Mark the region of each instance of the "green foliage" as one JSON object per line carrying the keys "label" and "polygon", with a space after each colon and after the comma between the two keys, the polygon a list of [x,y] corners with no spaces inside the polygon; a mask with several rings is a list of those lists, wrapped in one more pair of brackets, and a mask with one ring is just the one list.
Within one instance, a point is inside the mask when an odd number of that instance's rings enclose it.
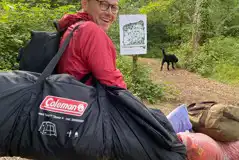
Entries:
{"label": "green foliage", "polygon": [[213,26],[211,20],[210,22],[209,8],[210,4],[209,6],[209,0],[205,0],[207,1],[203,1],[201,7],[202,7],[201,16],[201,22],[202,20],[200,27],[201,36],[200,39],[199,44],[201,44],[205,43],[208,38],[211,38],[214,33],[213,32]]}
{"label": "green foliage", "polygon": [[19,3],[19,2],[23,4],[29,4],[31,6],[36,6],[40,4],[45,4],[50,5],[51,8],[55,8],[66,5],[75,5],[79,6],[80,4],[79,0],[10,0],[12,1],[8,0],[6,0],[12,3]]}
{"label": "green foliage", "polygon": [[175,1],[173,0],[160,0],[152,2],[151,2],[147,4],[147,5],[140,8],[140,13],[146,14],[150,12],[160,11],[161,12],[167,11],[169,6]]}
{"label": "green foliage", "polygon": [[214,72],[211,77],[225,83],[236,84],[238,85],[239,83],[239,66],[237,66],[230,64],[219,64],[215,66]]}
{"label": "green foliage", "polygon": [[[196,6],[196,1],[188,0],[156,0],[149,3],[143,6],[139,9],[140,13],[147,14],[148,28],[148,52],[147,57],[160,57],[162,54],[157,54],[161,47],[168,48],[179,46],[184,43],[190,43],[192,36],[192,32],[194,15]],[[239,33],[239,16],[239,8],[238,1],[236,0],[220,1],[222,0],[203,0],[200,9],[200,13],[201,17],[198,31],[200,32],[199,44],[202,45],[210,38],[221,35],[228,36],[228,35],[236,37]]]}
{"label": "green foliage", "polygon": [[20,40],[15,36],[11,34],[11,30],[9,26],[5,24],[0,24],[0,51],[1,49],[0,56],[0,70],[5,70],[13,68],[16,64],[16,57],[17,55],[15,51],[19,48],[16,46],[20,46],[22,43],[22,41]]}
{"label": "green foliage", "polygon": [[115,22],[111,27],[108,34],[109,34],[110,37],[116,46],[117,50],[119,50],[120,46],[118,45],[120,45],[119,30],[119,23],[117,22]]}
{"label": "green foliage", "polygon": [[148,33],[148,54],[142,57],[151,57],[153,58],[158,57],[162,57],[161,48],[166,48],[175,46],[179,46],[181,43],[186,42],[191,38],[191,16],[193,11],[192,8],[193,3],[189,0],[157,0],[150,3],[140,8],[140,13],[147,13]]}
{"label": "green foliage", "polygon": [[236,0],[226,0],[228,1],[222,0],[212,0],[210,5],[209,10],[211,10],[211,14],[210,15],[211,19],[210,19],[213,25],[216,35],[233,36],[239,36],[239,12],[238,13],[239,9],[238,1]]}
{"label": "green foliage", "polygon": [[191,51],[190,45],[182,45],[182,46],[179,50],[175,51],[179,57],[181,65],[191,71],[197,72],[206,77],[211,77],[220,81],[234,84],[239,83],[238,68],[239,70],[239,40],[238,38],[226,37],[214,37],[216,38],[212,38],[206,43],[200,47],[198,52],[196,55],[192,54],[192,49]]}
{"label": "green foliage", "polygon": [[[125,57],[119,56],[117,60],[117,64],[119,69],[120,69],[124,76],[124,78],[128,86],[128,89],[135,95],[141,98],[142,99],[146,100],[151,103],[156,103],[157,101],[163,97],[163,86],[158,85],[153,83],[149,76],[150,74],[150,70],[143,66],[138,64],[136,72],[133,73],[132,70],[132,61],[129,57]],[[134,77],[135,79],[132,78]]]}
{"label": "green foliage", "polygon": [[76,7],[71,5],[59,7],[60,8],[51,9],[49,4],[38,4],[35,6],[31,6],[28,4],[18,3],[14,4],[4,1],[0,3],[0,56],[1,54],[0,61],[0,70],[7,70],[16,68],[17,65],[16,60],[19,48],[20,48],[29,40],[30,36],[30,31],[33,30],[48,31],[52,31],[54,28],[52,24],[53,20],[59,19],[63,14],[67,12],[67,13],[76,11]]}

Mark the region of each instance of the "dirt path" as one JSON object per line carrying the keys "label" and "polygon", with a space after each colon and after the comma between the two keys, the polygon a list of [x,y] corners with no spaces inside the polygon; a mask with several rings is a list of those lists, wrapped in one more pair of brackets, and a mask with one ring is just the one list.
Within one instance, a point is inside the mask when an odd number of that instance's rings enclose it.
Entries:
{"label": "dirt path", "polygon": [[189,72],[185,70],[179,69],[167,71],[165,64],[163,71],[160,71],[160,60],[156,59],[142,58],[138,61],[152,69],[151,77],[155,83],[165,84],[168,90],[169,88],[169,93],[167,93],[166,98],[163,102],[155,105],[149,105],[152,107],[161,109],[167,113],[171,111],[176,106],[183,103],[188,104],[195,102],[205,101],[209,100],[224,103],[235,104],[239,104],[239,86],[232,86],[221,83],[214,80],[207,79],[200,76],[194,73]]}

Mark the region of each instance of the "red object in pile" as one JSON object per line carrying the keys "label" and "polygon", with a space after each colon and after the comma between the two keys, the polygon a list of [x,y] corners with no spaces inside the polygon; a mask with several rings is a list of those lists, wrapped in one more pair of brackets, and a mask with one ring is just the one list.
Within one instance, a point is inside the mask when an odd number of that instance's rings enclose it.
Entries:
{"label": "red object in pile", "polygon": [[177,134],[179,138],[184,144],[186,146],[187,152],[187,160],[224,160],[224,155],[220,146],[217,142],[210,137],[204,134],[200,133],[193,133],[185,132],[181,132]]}
{"label": "red object in pile", "polygon": [[214,140],[210,137],[204,134],[200,133],[181,132],[177,134],[179,138],[184,144],[186,146],[187,152],[187,160],[239,160],[239,141],[233,142],[218,142]]}
{"label": "red object in pile", "polygon": [[222,150],[224,154],[227,158],[225,159],[230,160],[239,160],[239,141],[235,141],[237,142],[222,143],[218,142],[221,147]]}

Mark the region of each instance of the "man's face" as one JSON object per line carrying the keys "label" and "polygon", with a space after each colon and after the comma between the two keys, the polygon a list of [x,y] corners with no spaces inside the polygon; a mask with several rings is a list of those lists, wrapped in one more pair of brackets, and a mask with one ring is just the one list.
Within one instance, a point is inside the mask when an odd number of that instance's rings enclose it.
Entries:
{"label": "man's face", "polygon": [[112,23],[116,20],[118,7],[118,0],[82,0],[82,6],[84,10],[85,11],[93,17],[93,21],[101,27],[104,31],[108,31],[108,30]]}

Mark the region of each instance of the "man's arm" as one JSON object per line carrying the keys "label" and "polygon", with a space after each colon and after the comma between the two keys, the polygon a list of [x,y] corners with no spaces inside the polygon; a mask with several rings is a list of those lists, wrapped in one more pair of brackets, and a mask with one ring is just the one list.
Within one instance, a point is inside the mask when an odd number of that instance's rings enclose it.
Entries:
{"label": "man's arm", "polygon": [[90,69],[95,78],[98,80],[103,84],[105,84],[109,86],[116,86],[127,89],[126,84],[125,82],[124,82],[122,73],[116,67],[116,51],[112,42],[103,30],[102,30],[92,22],[85,22],[88,23],[85,27],[83,27],[79,34],[81,34],[79,42],[81,46],[82,57],[86,61],[89,66],[88,66]]}

